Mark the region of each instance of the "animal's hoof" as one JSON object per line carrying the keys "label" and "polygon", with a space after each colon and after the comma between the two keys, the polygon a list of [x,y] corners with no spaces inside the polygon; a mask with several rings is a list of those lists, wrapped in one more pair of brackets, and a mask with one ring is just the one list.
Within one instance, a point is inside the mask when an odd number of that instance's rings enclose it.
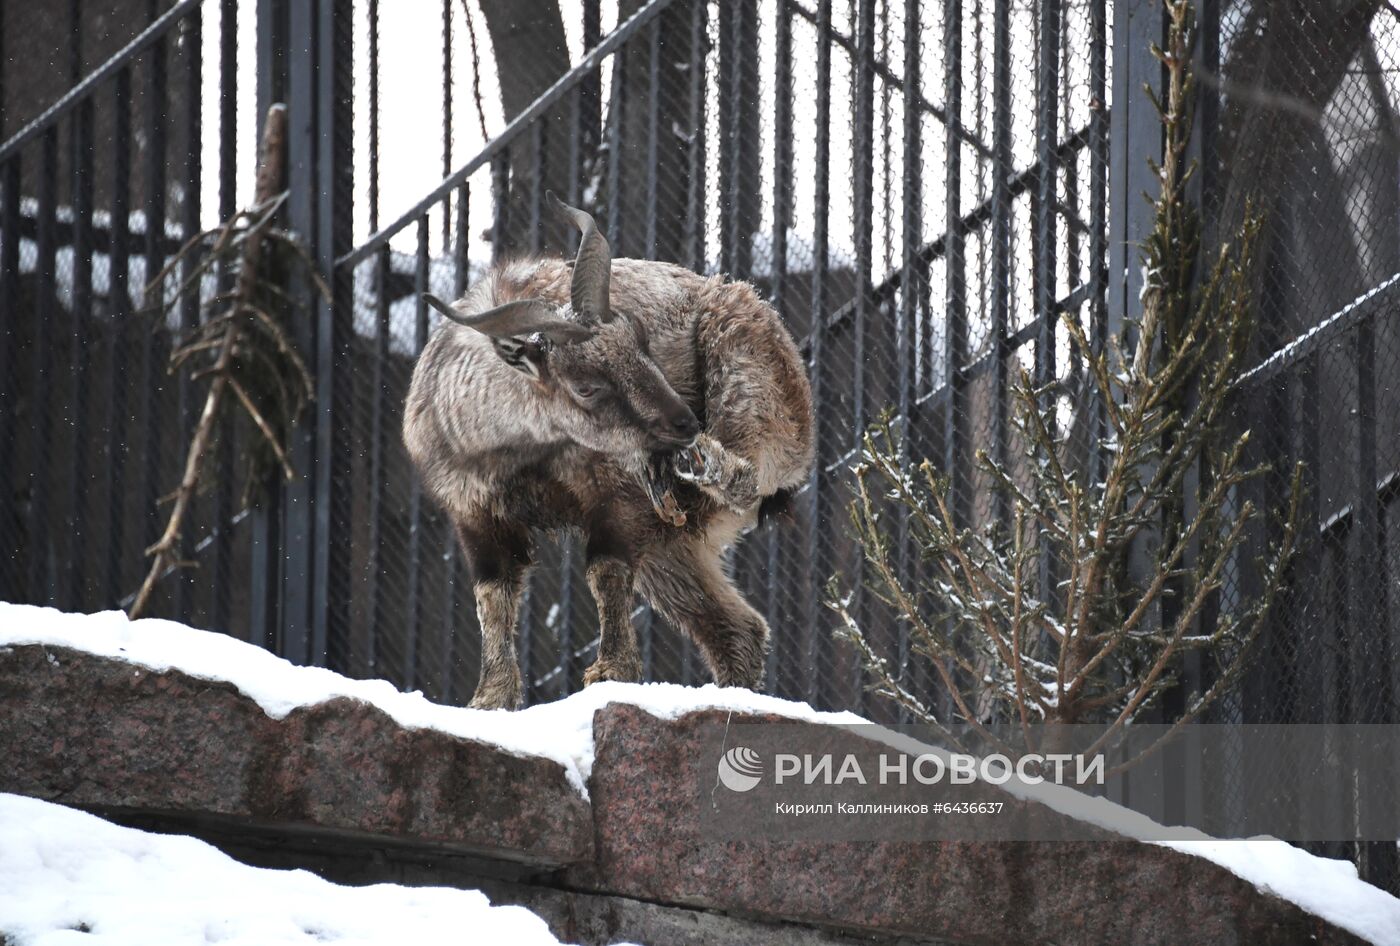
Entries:
{"label": "animal's hoof", "polygon": [[731,453],[710,436],[702,434],[692,446],[683,449],[674,456],[676,478],[692,483],[723,503],[737,510],[745,510],[758,500],[757,474],[751,462],[737,454]]}
{"label": "animal's hoof", "polygon": [[713,486],[719,484],[723,475],[723,449],[713,438],[703,434],[692,445],[677,452],[674,461],[675,472],[678,477],[699,486]]}
{"label": "animal's hoof", "polygon": [[513,685],[509,684],[480,684],[469,704],[469,708],[478,709],[497,709],[514,710],[519,708],[522,702],[521,693],[521,687],[519,681],[515,681]]}
{"label": "animal's hoof", "polygon": [[600,659],[586,669],[583,678],[584,685],[589,686],[600,681],[637,682],[641,679],[641,666],[639,661],[633,660],[614,660]]}

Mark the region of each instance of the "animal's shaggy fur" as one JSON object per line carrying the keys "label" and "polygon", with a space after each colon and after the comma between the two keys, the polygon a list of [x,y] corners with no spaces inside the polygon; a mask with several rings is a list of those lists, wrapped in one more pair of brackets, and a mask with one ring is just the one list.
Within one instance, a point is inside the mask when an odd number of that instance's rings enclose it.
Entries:
{"label": "animal's shaggy fur", "polygon": [[[638,680],[642,668],[629,616],[636,591],[699,645],[718,684],[754,687],[761,682],[768,630],[765,620],[746,603],[722,567],[722,551],[755,522],[760,506],[803,483],[813,460],[810,390],[796,346],[775,312],[746,284],[704,277],[674,265],[625,259],[611,262],[611,319],[586,340],[549,345],[536,336],[505,339],[445,321],[426,346],[414,373],[404,421],[404,439],[429,494],[451,516],[471,566],[483,636],[482,672],[473,706],[515,707],[522,689],[513,640],[523,582],[533,562],[531,532],[576,530],[585,542],[587,581],[599,607],[601,634],[597,659],[584,680]],[[512,300],[545,300],[565,319],[587,323],[569,305],[574,263],[562,260],[532,260],[503,265],[484,278],[454,308],[468,317]],[[686,521],[680,526],[662,519],[648,494],[648,477],[665,479]],[[581,398],[595,387],[578,379],[597,379],[608,394]]]}

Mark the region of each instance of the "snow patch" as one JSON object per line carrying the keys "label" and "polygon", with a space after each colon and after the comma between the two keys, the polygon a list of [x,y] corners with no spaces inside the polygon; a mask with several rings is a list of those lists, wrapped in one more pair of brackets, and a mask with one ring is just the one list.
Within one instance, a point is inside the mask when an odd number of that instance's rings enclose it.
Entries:
{"label": "snow patch", "polygon": [[384,944],[441,943],[463,940],[536,946],[558,946],[544,921],[521,906],[493,906],[481,891],[385,884],[362,887],[341,887],[304,870],[258,869],[236,861],[206,843],[189,837],[160,835],[114,825],[95,816],[37,799],[0,793],[0,931],[2,940],[23,946],[81,942],[87,946],[131,946],[221,943],[231,946],[305,946],[322,943]]}

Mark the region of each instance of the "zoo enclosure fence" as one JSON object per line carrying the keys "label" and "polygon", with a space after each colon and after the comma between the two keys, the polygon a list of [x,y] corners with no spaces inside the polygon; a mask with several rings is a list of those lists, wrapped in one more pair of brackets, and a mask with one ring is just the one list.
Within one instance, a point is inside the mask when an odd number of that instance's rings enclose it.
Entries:
{"label": "zoo enclosure fence", "polygon": [[[130,42],[97,61],[89,0],[55,28],[72,84],[56,101],[5,72],[5,121],[0,149],[0,484],[0,596],[85,610],[117,606],[134,590],[157,526],[156,499],[176,481],[199,388],[163,373],[173,337],[201,317],[193,304],[158,326],[145,316],[144,283],[200,225],[204,182],[218,179],[218,217],[238,207],[240,103],[286,101],[294,118],[288,224],[306,240],[335,293],[296,324],[319,387],[293,451],[301,478],[242,510],[241,431],[219,444],[217,485],[198,502],[188,554],[201,568],[167,576],[155,613],[243,635],[295,660],[388,679],[446,702],[466,701],[479,657],[470,583],[448,527],[422,497],[397,435],[412,360],[435,324],[420,292],[459,293],[494,257],[570,250],[566,228],[542,211],[546,188],[595,213],[618,255],[657,258],[753,281],[782,314],[808,359],[818,419],[818,464],[790,522],[751,534],[732,557],[743,588],[775,630],[765,686],[776,694],[891,719],[891,709],[869,698],[856,656],[833,643],[823,602],[830,574],[858,584],[862,561],[843,524],[859,433],[888,408],[908,456],[932,458],[950,477],[957,513],[972,525],[1004,513],[973,459],[979,447],[1014,464],[1022,451],[1008,416],[1008,386],[1022,366],[1059,393],[1063,433],[1087,458],[1095,448],[1081,370],[1058,319],[1068,313],[1100,344],[1134,315],[1142,280],[1133,246],[1147,232],[1159,125],[1139,87],[1161,81],[1147,42],[1160,36],[1160,7],[1145,0],[947,0],[933,5],[883,0],[655,0],[622,4],[609,31],[597,0],[581,3],[578,50],[555,74],[527,77],[541,91],[463,165],[450,159],[471,70],[461,39],[480,5],[442,4],[442,181],[381,227],[381,72],[406,66],[384,58],[380,0],[257,1],[255,50],[239,48],[248,10],[233,0],[153,4]],[[1400,639],[1400,392],[1400,219],[1397,24],[1383,5],[1362,3],[1340,20],[1319,0],[1270,5],[1202,1],[1197,196],[1225,235],[1244,195],[1268,181],[1258,352],[1235,416],[1275,472],[1254,484],[1258,504],[1277,508],[1292,459],[1308,463],[1307,539],[1242,690],[1216,717],[1255,722],[1396,722]],[[553,699],[579,687],[597,626],[575,545],[546,546],[523,613],[519,644],[530,701]],[[642,608],[635,614],[650,679],[705,681],[699,654]],[[911,684],[936,694],[902,627],[859,599]],[[1371,879],[1395,885],[1394,848],[1358,844],[1347,849]],[[1226,603],[1258,580],[1243,554],[1222,592]],[[1184,666],[1182,695],[1209,680],[1210,666]],[[13,50],[19,6],[7,4],[0,45]],[[255,96],[238,85],[248,55],[257,69]]]}

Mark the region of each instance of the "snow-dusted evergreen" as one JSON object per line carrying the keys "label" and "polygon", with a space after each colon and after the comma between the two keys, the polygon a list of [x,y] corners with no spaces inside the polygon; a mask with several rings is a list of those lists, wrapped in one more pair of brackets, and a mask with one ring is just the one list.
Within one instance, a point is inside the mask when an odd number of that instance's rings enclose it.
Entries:
{"label": "snow-dusted evergreen", "polygon": [[[1141,317],[1105,346],[1095,345],[1072,315],[1062,320],[1088,381],[1070,423],[1060,427],[1063,393],[1054,382],[1037,388],[1023,370],[1010,408],[1024,459],[1009,466],[980,451],[977,458],[1008,514],[986,528],[974,528],[955,513],[944,476],[928,460],[916,465],[904,458],[892,427],[866,435],[852,517],[868,563],[869,589],[910,628],[911,650],[929,661],[953,705],[952,719],[969,722],[999,746],[984,724],[1016,722],[1033,748],[1032,723],[1108,723],[1098,749],[1172,686],[1183,655],[1195,651],[1216,662],[1207,686],[1166,722],[1181,725],[1194,719],[1234,685],[1277,595],[1295,543],[1301,472],[1295,469],[1288,508],[1263,511],[1240,499],[1238,486],[1266,470],[1246,460],[1249,431],[1226,430],[1224,421],[1245,361],[1254,320],[1251,269],[1259,219],[1248,213],[1234,239],[1203,259],[1200,220],[1186,190],[1194,169],[1186,155],[1192,119],[1190,5],[1179,0],[1166,4],[1171,23],[1166,48],[1153,48],[1169,74],[1165,103],[1154,98],[1166,137],[1153,230],[1143,249],[1145,280]],[[932,724],[949,722],[923,693],[913,691],[860,621],[848,594],[837,593],[832,604],[843,619],[842,634],[859,648],[881,692]],[[1265,513],[1279,518],[1278,541],[1263,560],[1256,594],[1218,597],[1230,569],[1241,567],[1249,526]],[[907,513],[911,547],[904,550],[890,508]]]}

